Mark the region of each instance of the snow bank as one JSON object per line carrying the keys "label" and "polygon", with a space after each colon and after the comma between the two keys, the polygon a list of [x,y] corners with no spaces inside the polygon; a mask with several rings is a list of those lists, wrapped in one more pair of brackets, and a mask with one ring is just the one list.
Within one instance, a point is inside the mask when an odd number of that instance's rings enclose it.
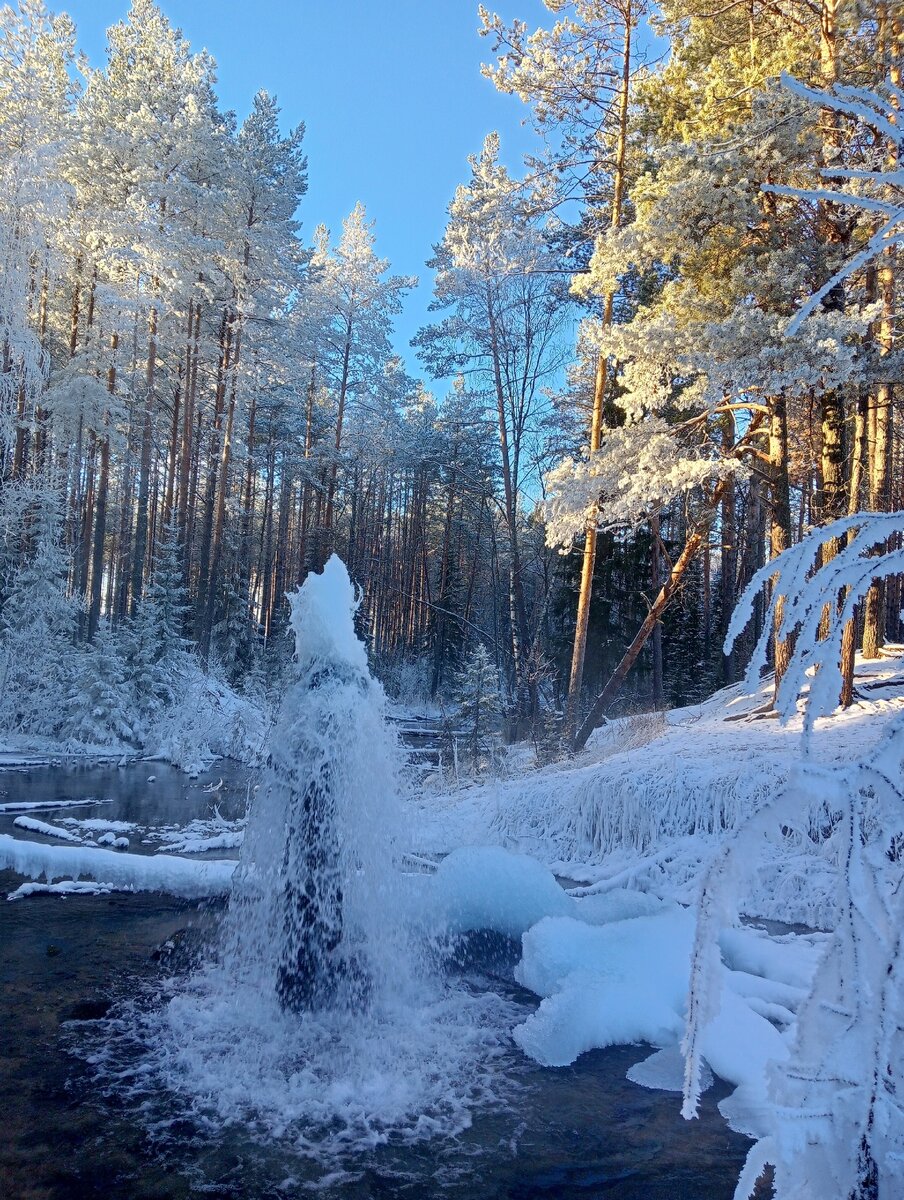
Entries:
{"label": "snow bank", "polygon": [[827,934],[791,935],[777,938],[760,929],[749,927],[723,929],[718,938],[724,961],[735,970],[780,982],[794,989],[808,989],[828,940]]}
{"label": "snow bank", "polygon": [[[523,958],[516,970],[517,980],[543,998],[537,1011],[514,1030],[514,1039],[531,1058],[545,1066],[567,1066],[589,1049],[645,1042],[666,1050],[633,1067],[628,1077],[646,1086],[680,1089],[682,1083],[678,1047],[684,1031],[695,923],[693,913],[672,905],[656,915],[618,920],[600,927],[568,917],[544,918],[523,936]],[[767,1125],[769,1064],[786,1060],[789,1046],[783,1035],[748,1003],[743,979],[727,988],[729,972],[723,969],[723,984],[716,1012],[702,1034],[703,1056],[716,1075],[738,1088],[721,1109],[735,1128],[757,1137]]]}
{"label": "snow bank", "polygon": [[[771,682],[758,693],[746,696],[739,685],[717,694],[704,704],[669,713],[665,720],[651,721],[639,732],[635,717],[610,722],[579,759],[550,766],[515,779],[414,800],[419,851],[437,853],[457,846],[493,842],[539,859],[560,874],[591,883],[601,879],[600,891],[616,887],[640,888],[689,905],[696,900],[700,875],[728,831],[737,828],[767,803],[793,778],[800,760],[800,718],[784,726],[776,720],[754,718],[753,710],[770,699]],[[823,832],[832,829],[831,798],[814,789],[804,805],[806,815],[796,828],[783,830],[777,821],[742,902],[744,913],[825,928],[834,924],[840,843]],[[863,697],[852,709],[817,723],[812,748],[816,764],[830,766],[858,761],[904,707],[904,677],[901,658],[858,664],[858,686]]]}
{"label": "snow bank", "polygon": [[85,876],[116,888],[129,888],[140,891],[157,891],[184,898],[195,899],[228,893],[235,865],[234,861],[192,861],[163,854],[144,856],[82,846],[53,846],[15,839],[8,835],[0,835],[0,869],[8,869],[34,880],[45,879],[49,882],[65,878],[76,880]]}

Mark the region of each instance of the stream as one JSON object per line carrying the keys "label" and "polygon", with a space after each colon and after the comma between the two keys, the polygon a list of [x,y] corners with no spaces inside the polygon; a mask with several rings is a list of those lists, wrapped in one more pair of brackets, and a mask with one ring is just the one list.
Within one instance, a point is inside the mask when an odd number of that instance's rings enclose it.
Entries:
{"label": "stream", "polygon": [[[143,1077],[140,1011],[186,975],[214,934],[223,903],[191,904],[155,894],[37,895],[12,903],[0,899],[0,1107],[0,1196],[7,1200],[180,1200],[187,1197],[256,1200],[312,1194],[333,1198],[429,1197],[548,1200],[729,1200],[749,1142],[728,1129],[715,1107],[729,1089],[717,1083],[703,1098],[699,1120],[683,1122],[676,1094],[644,1089],[626,1081],[625,1071],[646,1055],[646,1047],[620,1047],[585,1054],[569,1069],[543,1069],[525,1058],[508,1037],[501,1040],[491,1069],[501,1084],[495,1099],[485,1085],[476,1096],[469,1126],[455,1135],[355,1148],[333,1162],[301,1152],[288,1129],[284,1137],[259,1137],[249,1125],[221,1123],[180,1103],[152,1076]],[[109,765],[32,767],[0,773],[0,832],[43,840],[12,822],[23,810],[41,821],[106,820],[130,823],[130,852],[152,853],[160,847],[159,829],[179,830],[194,820],[237,819],[255,782],[248,770],[220,762],[196,781],[162,764]],[[517,948],[493,939],[473,938],[455,959],[456,987],[475,993],[495,993],[507,1012],[520,1021],[537,1006],[537,998],[513,982]],[[0,890],[6,896],[21,880],[0,871]]]}

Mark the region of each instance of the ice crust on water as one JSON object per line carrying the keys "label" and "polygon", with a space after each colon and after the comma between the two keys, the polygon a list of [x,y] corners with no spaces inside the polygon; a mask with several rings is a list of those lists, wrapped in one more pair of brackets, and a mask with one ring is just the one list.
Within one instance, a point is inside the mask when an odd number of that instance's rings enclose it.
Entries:
{"label": "ice crust on water", "polygon": [[522,960],[515,972],[520,983],[544,998],[537,1012],[515,1031],[516,1042],[535,1060],[549,1066],[568,1065],[588,1049],[645,1041],[659,1047],[678,1041],[683,1031],[682,1011],[686,998],[694,923],[692,915],[676,908],[660,916],[635,918],[595,928],[573,918],[546,918],[524,935]]}
{"label": "ice crust on water", "polygon": [[187,899],[196,899],[228,893],[235,864],[230,861],[192,861],[169,855],[140,855],[82,845],[58,846],[16,839],[8,835],[0,835],[0,868],[11,870],[32,880],[92,879],[99,880],[121,889],[162,892]]}
{"label": "ice crust on water", "polygon": [[571,914],[575,909],[575,901],[566,894],[549,871],[534,859],[496,847],[475,847],[455,850],[441,861],[434,876],[422,876],[426,897],[425,911],[439,928],[452,933],[489,929],[516,939],[545,916]]}
{"label": "ice crust on water", "polygon": [[[421,887],[428,895],[426,910],[452,930],[491,929],[522,940],[522,958],[516,969],[516,980],[542,998],[538,1010],[514,1030],[515,1042],[534,1060],[545,1066],[565,1066],[590,1049],[646,1042],[661,1049],[631,1070],[629,1078],[646,1086],[681,1090],[684,1064],[678,1047],[684,1031],[695,923],[692,911],[637,892],[615,890],[580,898],[569,897],[545,868],[527,856],[483,846],[455,851],[442,861],[434,877],[421,877]],[[768,1066],[788,1056],[788,1041],[767,1017],[780,1015],[788,1025],[819,958],[819,935],[776,940],[757,928],[723,930],[723,951],[728,964],[722,968],[721,996],[703,1039],[705,1059],[715,1074],[738,1089],[721,1105],[724,1114],[738,1130],[755,1135],[763,1128],[768,1101]]]}
{"label": "ice crust on water", "polygon": [[70,895],[90,895],[109,894],[113,892],[133,892],[133,888],[125,886],[118,887],[111,884],[101,882],[64,880],[56,883],[38,883],[34,882],[24,883],[7,895],[7,901],[15,901],[36,895],[55,895],[63,899]]}
{"label": "ice crust on water", "polygon": [[568,895],[550,870],[530,856],[495,846],[479,846],[456,849],[441,860],[433,876],[421,876],[418,900],[426,920],[442,931],[453,933],[489,929],[517,939],[545,917],[572,917],[588,925],[600,925],[659,912],[667,907],[662,900],[639,892],[620,889],[578,898]]}

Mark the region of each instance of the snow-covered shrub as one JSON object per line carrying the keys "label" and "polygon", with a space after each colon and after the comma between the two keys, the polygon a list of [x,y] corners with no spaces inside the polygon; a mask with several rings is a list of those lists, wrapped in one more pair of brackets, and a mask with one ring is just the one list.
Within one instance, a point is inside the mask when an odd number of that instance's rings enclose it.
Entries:
{"label": "snow-covered shrub", "polygon": [[191,660],[180,680],[174,702],[160,711],[147,731],[145,747],[151,755],[164,759],[190,773],[201,771],[216,757],[230,757],[252,763],[260,763],[264,759],[272,716],[268,709],[240,695],[223,682],[204,672],[198,660]]}
{"label": "snow-covered shrub", "polygon": [[402,657],[393,661],[380,670],[380,678],[389,698],[401,706],[408,708],[425,709],[431,705],[431,663],[424,657]]}
{"label": "snow-covered shrub", "polygon": [[592,755],[598,761],[615,754],[637,749],[649,744],[666,731],[666,721],[664,711],[654,710],[631,714],[622,718],[610,720],[593,731],[588,740],[586,748]]}

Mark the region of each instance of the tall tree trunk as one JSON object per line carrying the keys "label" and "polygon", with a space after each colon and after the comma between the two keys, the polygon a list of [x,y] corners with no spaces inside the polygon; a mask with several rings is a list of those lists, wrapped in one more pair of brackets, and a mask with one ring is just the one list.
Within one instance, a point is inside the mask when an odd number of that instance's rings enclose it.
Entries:
{"label": "tall tree trunk", "polygon": [[223,449],[222,433],[224,409],[228,385],[232,336],[233,332],[231,314],[227,308],[223,310],[220,327],[220,344],[214,400],[213,423],[210,438],[208,470],[204,498],[201,539],[198,560],[198,581],[195,624],[197,641],[201,644],[205,641],[205,625],[210,584],[211,551],[217,492],[217,465]]}
{"label": "tall tree trunk", "polygon": [[350,369],[350,357],[353,327],[350,318],[346,330],[339,393],[334,445],[334,457],[330,467],[326,499],[324,526],[322,533],[322,544],[319,554],[320,561],[318,565],[322,567],[332,551],[334,543],[334,506],[337,481],[339,458],[341,451],[344,418],[348,392]]}
{"label": "tall tree trunk", "polygon": [[132,557],[129,590],[129,612],[134,614],[142,593],[148,536],[149,496],[152,461],[153,428],[152,420],[157,351],[157,308],[153,305],[149,315],[146,375],[146,390],[143,417],[136,521]]}
{"label": "tall tree trunk", "polygon": [[[871,446],[869,481],[869,504],[872,511],[890,511],[890,461],[892,446],[893,387],[889,381],[882,381],[875,387],[871,423],[874,433]],[[878,270],[878,285],[882,308],[877,335],[880,356],[887,357],[893,351],[896,293],[896,252],[893,245],[883,251]],[[885,641],[886,611],[886,589],[884,581],[873,581],[866,597],[864,607],[863,657],[867,659],[879,658]],[[897,165],[896,155],[892,154],[888,167],[893,170]]]}
{"label": "tall tree trunk", "polygon": [[194,425],[200,348],[200,328],[201,306],[199,301],[193,307],[190,301],[188,319],[187,356],[188,368],[182,414],[177,511],[177,525],[183,558],[183,581],[186,588],[190,586],[191,570],[191,542],[189,526],[189,515],[191,511],[191,475]]}
{"label": "tall tree trunk", "polygon": [[[657,711],[664,707],[663,673],[662,622],[658,619],[651,634],[653,666],[653,706]],[[656,594],[661,586],[662,562],[662,546],[659,516],[654,516],[650,522],[652,538],[651,567],[652,591]]]}
{"label": "tall tree trunk", "polygon": [[202,659],[206,662],[208,656],[215,613],[225,527],[225,517],[228,492],[233,430],[237,397],[237,370],[241,351],[242,325],[238,324],[230,366],[229,398],[221,447],[215,517],[212,529],[210,563],[206,589],[204,616],[199,643]]}
{"label": "tall tree trunk", "polygon": [[[722,502],[721,521],[721,558],[719,592],[720,596],[720,619],[719,630],[720,642],[723,647],[736,600],[738,564],[738,536],[736,506],[736,489],[733,481],[726,489]],[[725,685],[735,682],[736,671],[734,646],[730,652],[722,656],[722,680]],[[723,415],[723,449],[726,453],[735,441],[735,425],[732,412]]]}
{"label": "tall tree trunk", "polygon": [[[791,520],[787,452],[787,414],[785,393],[781,392],[771,399],[769,443],[770,493],[770,557],[775,558],[791,546]],[[779,595],[774,612],[774,660],[776,693],[790,662],[793,647],[792,638],[780,638],[779,634],[784,616],[785,597]]]}
{"label": "tall tree trunk", "polygon": [[[869,399],[866,389],[862,387],[856,412],[848,510],[851,515],[859,511],[864,466],[867,455],[867,439]],[[840,696],[841,708],[848,708],[853,701],[857,616],[856,612],[846,623],[842,634],[841,663],[842,686]],[[847,538],[850,542],[854,530]]]}
{"label": "tall tree trunk", "polygon": [[[567,740],[573,739],[579,718],[591,600],[597,545],[597,522],[593,520],[587,523],[584,545],[574,641],[566,702],[565,735]],[[622,218],[632,55],[632,13],[629,1],[625,14],[621,85],[617,110],[617,137],[613,176],[613,195],[609,227],[616,229],[620,226]],[[591,455],[599,450],[607,385],[608,359],[606,353],[600,353],[595,376],[589,447]],[[608,329],[612,322],[614,297],[609,291],[604,299],[603,328]]]}
{"label": "tall tree trunk", "polygon": [[506,413],[506,397],[502,378],[501,355],[494,302],[488,280],[486,291],[487,312],[490,334],[503,482],[506,521],[510,547],[509,594],[510,631],[516,696],[516,719],[513,734],[516,739],[521,736],[525,724],[531,720],[535,706],[532,684],[528,677],[527,655],[529,646],[529,639],[518,531],[518,501],[513,476]]}

